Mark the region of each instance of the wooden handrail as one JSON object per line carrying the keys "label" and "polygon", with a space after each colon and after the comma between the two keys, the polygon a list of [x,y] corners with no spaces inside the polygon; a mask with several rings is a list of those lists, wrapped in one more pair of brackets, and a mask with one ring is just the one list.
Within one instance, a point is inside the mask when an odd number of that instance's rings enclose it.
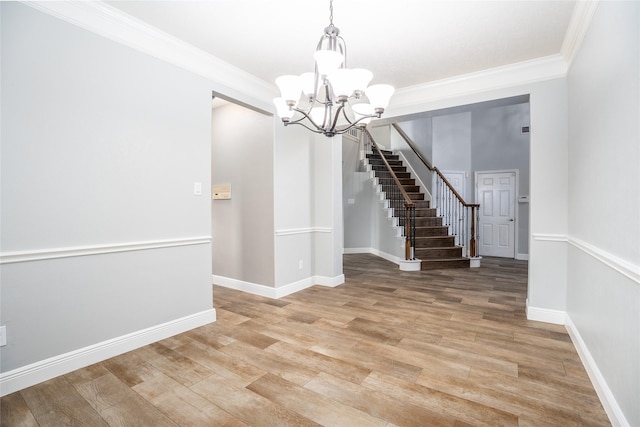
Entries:
{"label": "wooden handrail", "polygon": [[430,163],[417,149],[414,145],[411,139],[402,129],[397,123],[393,123],[392,125],[414,152],[416,155],[430,171],[434,171],[434,167]]}
{"label": "wooden handrail", "polygon": [[445,184],[451,191],[462,205],[466,207],[479,207],[479,204],[472,204],[465,202],[461,195],[457,192],[453,186],[446,178],[437,167],[431,165],[422,154],[418,150],[413,142],[410,138],[400,127],[397,123],[393,123],[392,125],[409,146],[416,155],[430,171],[434,172],[442,179]]}

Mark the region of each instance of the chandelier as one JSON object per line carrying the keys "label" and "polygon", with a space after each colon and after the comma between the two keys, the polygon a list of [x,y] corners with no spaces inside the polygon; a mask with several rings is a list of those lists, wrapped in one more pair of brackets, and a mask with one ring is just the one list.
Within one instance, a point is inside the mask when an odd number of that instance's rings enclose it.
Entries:
{"label": "chandelier", "polygon": [[394,91],[392,86],[385,84],[367,86],[374,76],[371,72],[363,68],[347,69],[346,46],[338,28],[333,25],[333,0],[330,0],[330,24],[325,29],[314,54],[315,64],[315,72],[305,73],[299,76],[285,75],[277,78],[276,83],[280,90],[282,96],[273,100],[278,114],[284,125],[299,124],[316,133],[321,133],[328,137],[344,133],[355,127],[365,126],[373,118],[380,118]]}

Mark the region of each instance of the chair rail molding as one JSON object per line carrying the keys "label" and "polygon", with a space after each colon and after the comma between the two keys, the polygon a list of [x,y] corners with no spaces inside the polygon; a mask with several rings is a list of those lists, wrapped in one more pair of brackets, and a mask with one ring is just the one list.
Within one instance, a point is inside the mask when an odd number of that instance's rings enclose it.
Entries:
{"label": "chair rail molding", "polygon": [[195,245],[207,244],[211,244],[211,236],[200,236],[175,239],[158,240],[135,242],[127,242],[111,244],[87,246],[80,246],[56,248],[20,251],[6,252],[0,253],[0,265],[21,262],[38,261],[61,258],[96,255],[112,253],[156,249]]}

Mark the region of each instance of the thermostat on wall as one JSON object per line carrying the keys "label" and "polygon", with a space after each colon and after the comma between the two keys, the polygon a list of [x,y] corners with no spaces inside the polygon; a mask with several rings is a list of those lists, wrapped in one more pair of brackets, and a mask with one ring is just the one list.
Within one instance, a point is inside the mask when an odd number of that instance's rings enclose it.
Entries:
{"label": "thermostat on wall", "polygon": [[521,203],[529,203],[529,196],[521,196],[518,198],[518,202]]}
{"label": "thermostat on wall", "polygon": [[213,197],[211,197],[215,200],[227,200],[231,199],[231,186],[229,185],[215,185],[217,186],[213,186]]}

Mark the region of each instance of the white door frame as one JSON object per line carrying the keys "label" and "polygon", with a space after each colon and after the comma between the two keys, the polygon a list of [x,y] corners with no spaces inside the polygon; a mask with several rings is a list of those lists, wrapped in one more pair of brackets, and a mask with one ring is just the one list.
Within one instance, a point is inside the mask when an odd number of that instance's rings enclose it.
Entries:
{"label": "white door frame", "polygon": [[519,223],[518,210],[518,206],[517,202],[519,198],[519,169],[506,169],[502,170],[494,170],[474,171],[474,193],[475,203],[479,203],[478,196],[478,189],[479,175],[485,174],[504,173],[515,173],[515,191],[513,203],[514,215],[514,259],[517,259],[519,245],[518,247],[518,227]]}

